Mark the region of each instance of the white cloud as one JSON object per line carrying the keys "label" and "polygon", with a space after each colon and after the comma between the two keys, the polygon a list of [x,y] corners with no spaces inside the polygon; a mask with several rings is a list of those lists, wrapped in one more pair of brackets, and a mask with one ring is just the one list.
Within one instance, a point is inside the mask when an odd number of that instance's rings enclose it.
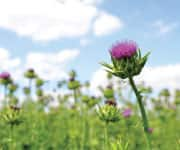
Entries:
{"label": "white cloud", "polygon": [[153,27],[155,27],[159,33],[160,34],[165,34],[171,32],[176,29],[177,25],[178,27],[177,23],[167,23],[161,20],[158,20],[153,23]]}
{"label": "white cloud", "polygon": [[71,50],[66,49],[64,50],[62,50],[56,53],[44,53],[32,52],[27,55],[27,61],[25,67],[28,68],[32,68],[36,69],[36,72],[43,78],[47,80],[55,80],[68,77],[67,76],[66,70],[66,66],[68,63],[79,55],[79,50],[75,49],[69,49]]}
{"label": "white cloud", "polygon": [[87,46],[91,41],[89,39],[83,38],[84,39],[80,39],[80,45],[83,46]]}
{"label": "white cloud", "polygon": [[138,78],[137,80],[145,81],[146,84],[152,86],[153,88],[158,90],[162,88],[167,88],[172,89],[172,90],[176,88],[180,88],[180,64],[175,64],[177,65],[169,65],[153,67],[148,67],[144,68],[143,72],[142,73]]}
{"label": "white cloud", "polygon": [[120,29],[124,26],[124,24],[121,19],[117,17],[112,15],[105,12],[101,12],[97,18],[96,19],[94,23],[94,33],[96,36],[100,36],[109,34],[116,31]]}
{"label": "white cloud", "polygon": [[89,4],[94,5],[100,4],[104,1],[102,0],[82,0],[85,4]]}
{"label": "white cloud", "polygon": [[44,79],[49,80],[57,80],[68,77],[67,76],[67,72],[66,68],[69,63],[79,55],[79,50],[77,49],[64,49],[57,52],[48,53],[44,52],[32,52],[28,53],[25,57],[26,58],[24,63],[23,64],[20,60],[20,58],[12,58],[8,50],[1,48],[0,49],[0,67],[1,71],[9,71],[12,75],[15,80],[22,80],[24,71],[29,68],[34,68],[35,70],[38,74],[40,76]]}
{"label": "white cloud", "polygon": [[19,66],[21,62],[19,58],[14,58],[10,55],[9,51],[3,48],[0,48],[0,68],[2,71],[6,71],[10,69],[19,67]]}
{"label": "white cloud", "polygon": [[[180,88],[180,64],[175,64],[177,65],[168,65],[153,67],[145,67],[140,75],[135,78],[137,84],[144,82],[146,84],[144,85],[150,86],[156,91],[158,91],[162,89],[163,88],[167,88],[171,90],[173,90],[177,88]],[[106,87],[108,83],[108,81],[106,77],[107,73],[101,68],[94,72],[94,73],[91,80],[90,79],[91,87],[91,92],[95,94],[95,95],[99,95],[101,94],[99,90],[98,89],[99,86]],[[117,86],[119,86],[115,83],[119,83],[118,84],[120,83],[116,81],[118,80],[113,80],[114,85]]]}
{"label": "white cloud", "polygon": [[90,81],[90,86],[91,84],[90,89],[90,91],[95,95],[101,95],[101,93],[98,88],[99,86],[106,87],[108,84],[107,75],[106,70],[105,72],[102,68],[94,72]]}
{"label": "white cloud", "polygon": [[10,30],[17,33],[18,35],[23,36],[30,37],[35,40],[39,40],[44,41],[52,40],[60,38],[77,37],[87,34],[90,28],[91,22],[93,18],[97,15],[97,8],[93,5],[89,5],[79,1],[70,0],[65,3],[61,3],[56,0],[9,0],[3,1],[5,0],[0,0],[0,11],[1,9],[0,18],[0,27]]}

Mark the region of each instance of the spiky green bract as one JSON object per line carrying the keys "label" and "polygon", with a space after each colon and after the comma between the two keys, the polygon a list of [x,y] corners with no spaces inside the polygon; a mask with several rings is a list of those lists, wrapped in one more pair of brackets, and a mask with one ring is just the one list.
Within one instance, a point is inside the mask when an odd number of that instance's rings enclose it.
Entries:
{"label": "spiky green bract", "polygon": [[4,121],[5,122],[9,125],[12,126],[16,126],[22,123],[23,120],[21,116],[21,109],[15,106],[11,106],[11,107],[7,109],[6,113],[2,114],[1,113],[1,117]]}
{"label": "spiky green bract", "polygon": [[111,56],[112,64],[110,64],[103,62],[100,64],[103,65],[105,67],[106,71],[114,75],[123,79],[125,79],[129,77],[130,76],[135,76],[139,74],[142,70],[144,66],[145,65],[147,60],[150,53],[149,52],[144,56],[142,58],[141,54],[140,49],[136,52],[136,54],[131,57],[128,58],[116,59],[112,57]]}
{"label": "spiky green bract", "polygon": [[112,122],[116,122],[120,120],[120,112],[118,108],[114,106],[110,105],[105,105],[101,107],[99,107],[98,112],[99,117],[101,120],[106,122],[107,123]]}

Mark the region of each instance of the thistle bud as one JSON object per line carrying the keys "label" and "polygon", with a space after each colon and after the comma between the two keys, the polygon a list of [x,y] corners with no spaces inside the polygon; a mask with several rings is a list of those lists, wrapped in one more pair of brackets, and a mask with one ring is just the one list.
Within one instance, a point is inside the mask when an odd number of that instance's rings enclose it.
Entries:
{"label": "thistle bud", "polygon": [[99,107],[98,114],[100,119],[108,123],[111,122],[116,122],[120,120],[120,112],[118,108],[111,105],[105,105],[101,107]]}
{"label": "thistle bud", "polygon": [[37,77],[36,73],[35,73],[34,69],[31,68],[27,70],[24,74],[25,77],[31,79],[33,79]]}
{"label": "thistle bud", "polygon": [[0,75],[0,84],[5,85],[9,85],[7,84],[12,83],[11,77],[9,73],[7,72],[2,72]]}

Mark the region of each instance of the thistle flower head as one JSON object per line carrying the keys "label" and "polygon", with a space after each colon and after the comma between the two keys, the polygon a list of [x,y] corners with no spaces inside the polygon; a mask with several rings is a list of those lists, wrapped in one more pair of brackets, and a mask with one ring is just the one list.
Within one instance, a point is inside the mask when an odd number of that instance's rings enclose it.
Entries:
{"label": "thistle flower head", "polygon": [[112,48],[110,50],[111,56],[115,59],[119,59],[117,60],[124,58],[128,58],[132,56],[136,53],[137,49],[137,44],[133,41],[121,41],[123,42],[119,42],[112,46]]}
{"label": "thistle flower head", "polygon": [[122,114],[125,118],[127,118],[131,116],[132,114],[132,110],[129,108],[128,108],[124,110]]}
{"label": "thistle flower head", "polygon": [[114,44],[110,50],[110,52],[112,64],[109,64],[105,62],[100,63],[105,67],[105,68],[107,72],[113,75],[121,78],[124,79],[134,76],[139,75],[147,61],[148,57],[150,53],[148,53],[144,56],[141,55],[141,51],[138,47],[136,43],[133,41],[124,41]]}
{"label": "thistle flower head", "polygon": [[3,79],[9,79],[10,77],[10,73],[6,72],[3,72],[0,74],[0,78]]}

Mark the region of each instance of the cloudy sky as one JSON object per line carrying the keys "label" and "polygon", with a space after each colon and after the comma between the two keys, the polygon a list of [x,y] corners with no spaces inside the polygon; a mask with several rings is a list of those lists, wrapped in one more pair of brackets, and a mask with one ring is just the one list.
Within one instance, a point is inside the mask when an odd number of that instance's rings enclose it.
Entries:
{"label": "cloudy sky", "polygon": [[0,0],[0,71],[10,71],[16,80],[20,80],[25,69],[32,67],[37,71],[39,75],[48,80],[57,80],[68,77],[66,72],[73,68],[77,70],[79,79],[83,81],[90,80],[96,83],[98,82],[103,83],[105,79],[101,78],[104,74],[99,63],[101,61],[110,61],[108,50],[115,41],[127,39],[135,40],[144,53],[151,50],[151,55],[147,66],[141,75],[142,79],[146,81],[148,85],[159,88],[160,87],[180,88],[180,17],[179,13],[180,4],[179,0],[120,0]]}

